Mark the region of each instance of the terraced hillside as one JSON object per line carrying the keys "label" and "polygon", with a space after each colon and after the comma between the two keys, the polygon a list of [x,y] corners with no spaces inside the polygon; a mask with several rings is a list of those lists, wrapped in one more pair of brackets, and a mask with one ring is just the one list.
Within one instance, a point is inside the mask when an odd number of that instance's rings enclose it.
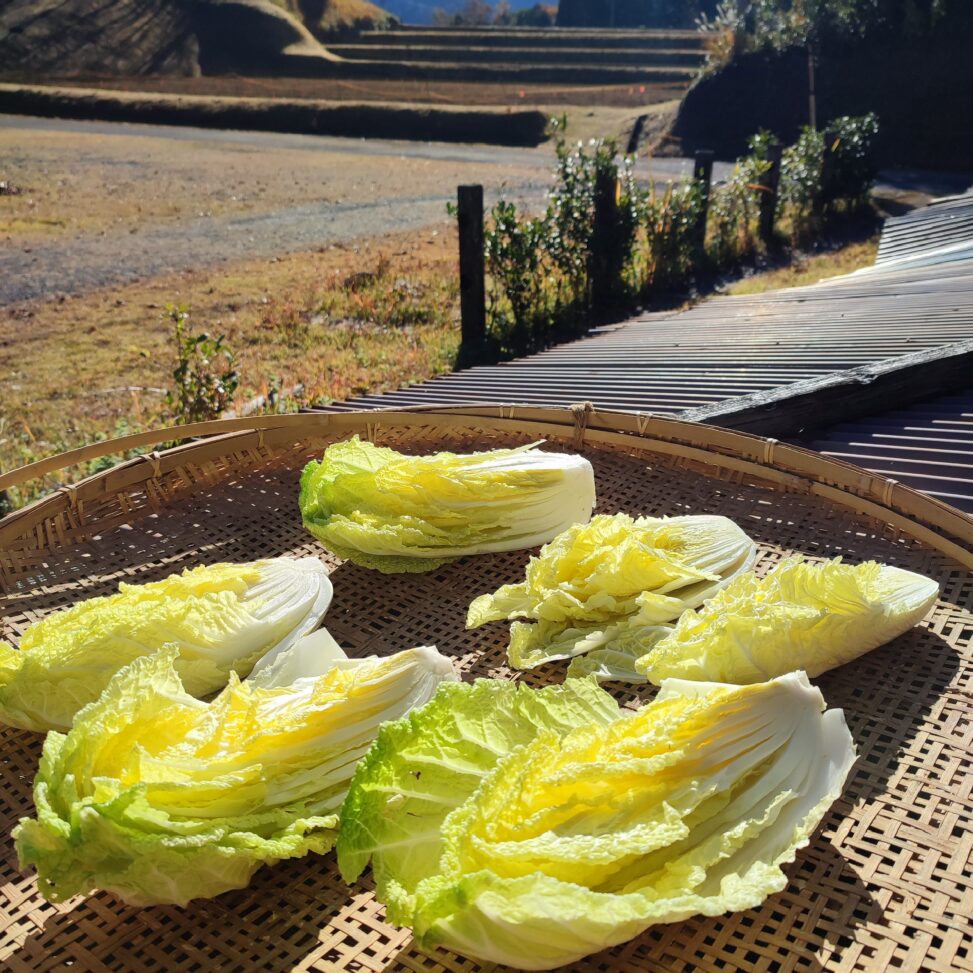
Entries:
{"label": "terraced hillside", "polygon": [[338,70],[351,76],[393,77],[422,76],[432,80],[493,81],[513,80],[544,84],[629,84],[690,82],[705,58],[702,38],[696,31],[523,29],[489,27],[460,29],[426,27],[362,32],[353,43],[331,44],[329,50],[344,61]]}
{"label": "terraced hillside", "polygon": [[301,21],[270,0],[200,0],[191,4],[176,0],[0,0],[0,74],[42,77],[55,73],[61,76],[103,75],[212,74],[228,73],[296,76],[325,73],[330,56]]}

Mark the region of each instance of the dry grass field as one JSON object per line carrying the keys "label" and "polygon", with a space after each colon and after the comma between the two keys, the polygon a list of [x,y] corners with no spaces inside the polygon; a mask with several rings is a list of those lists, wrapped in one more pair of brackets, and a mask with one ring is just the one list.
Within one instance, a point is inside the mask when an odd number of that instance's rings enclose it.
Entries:
{"label": "dry grass field", "polygon": [[790,265],[745,276],[730,285],[725,292],[730,295],[750,295],[787,287],[795,287],[813,284],[828,278],[851,273],[862,268],[874,265],[880,239],[877,234],[865,240],[852,241],[833,249],[805,255],[797,254]]}
{"label": "dry grass field", "polygon": [[[240,410],[257,397],[273,397],[266,407],[283,409],[396,387],[450,370],[459,344],[455,236],[447,231],[390,235],[377,242],[360,243],[170,275],[54,301],[33,302],[0,309],[0,371],[4,376],[4,393],[0,408],[0,471],[92,441],[172,421],[165,398],[176,359],[167,305],[189,306],[191,330],[224,336],[236,356],[240,385],[234,405]],[[86,472],[73,470],[10,497],[17,504]]]}
{"label": "dry grass field", "polygon": [[[458,344],[456,285],[457,243],[444,203],[459,182],[480,181],[492,187],[547,179],[550,153],[363,144],[292,137],[177,131],[172,135],[117,126],[119,135],[73,125],[60,130],[0,125],[0,267],[23,266],[23,273],[0,270],[0,469],[4,470],[117,432],[170,421],[165,398],[176,362],[168,305],[189,306],[191,330],[225,335],[241,378],[235,408],[273,392],[301,391],[276,403],[281,408],[390,388],[450,369]],[[105,264],[92,261],[96,255],[121,266],[141,266],[140,280],[128,283],[100,280]],[[207,255],[198,261],[157,251],[160,241]],[[9,296],[32,277],[36,297],[24,300]],[[179,271],[155,267],[155,258],[171,257]],[[20,503],[56,480],[10,498]],[[230,231],[253,251],[231,248]],[[419,207],[407,203],[416,196],[428,200]]]}
{"label": "dry grass field", "polygon": [[[176,361],[168,306],[189,306],[191,330],[225,336],[241,379],[233,407],[292,408],[420,381],[451,368],[458,348],[457,244],[442,201],[460,183],[481,182],[491,191],[544,193],[554,155],[550,145],[531,150],[472,147],[353,149],[323,139],[311,146],[279,136],[212,138],[186,131],[167,139],[116,126],[123,136],[68,125],[62,130],[0,128],[0,179],[10,190],[0,198],[0,247],[16,258],[22,279],[37,278],[28,299],[0,291],[0,368],[5,377],[0,413],[0,470],[88,442],[171,420],[166,399]],[[572,137],[617,136],[624,141],[637,115],[650,114],[649,132],[662,128],[682,90],[679,85],[557,87],[537,85],[208,77],[131,79],[83,79],[86,87],[193,95],[478,106],[540,107],[551,115],[567,112]],[[298,236],[283,241],[281,226],[308,207],[312,222],[334,224],[333,242],[314,245]],[[145,249],[161,239],[206,255],[190,271]],[[226,227],[251,219],[268,241],[248,254],[233,247]],[[103,256],[137,267],[137,281],[110,281],[97,267]],[[51,478],[8,499],[19,504],[63,481]],[[65,482],[87,472],[68,471]]]}

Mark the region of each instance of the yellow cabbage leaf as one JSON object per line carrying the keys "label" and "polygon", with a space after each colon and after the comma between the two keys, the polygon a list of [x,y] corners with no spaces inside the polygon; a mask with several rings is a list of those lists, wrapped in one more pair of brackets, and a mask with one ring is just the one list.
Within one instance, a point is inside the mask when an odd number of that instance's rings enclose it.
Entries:
{"label": "yellow cabbage leaf", "polygon": [[756,551],[753,541],[734,523],[725,517],[705,515],[667,518],[633,517],[622,514],[594,516],[589,523],[572,526],[542,548],[527,566],[525,581],[476,598],[469,608],[467,626],[473,628],[498,619],[526,619],[513,625],[508,653],[512,666],[531,669],[545,662],[573,657],[599,647],[611,636],[611,627],[637,615],[640,625],[657,626],[677,618],[685,609],[697,606],[754,563]]}

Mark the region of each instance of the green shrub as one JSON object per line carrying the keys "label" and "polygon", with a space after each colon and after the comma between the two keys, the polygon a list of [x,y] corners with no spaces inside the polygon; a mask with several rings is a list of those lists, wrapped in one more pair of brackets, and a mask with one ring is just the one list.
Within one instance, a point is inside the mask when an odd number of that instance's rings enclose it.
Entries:
{"label": "green shrub", "polygon": [[817,226],[817,215],[820,205],[824,151],[824,136],[821,132],[806,126],[802,130],[797,142],[784,149],[782,156],[779,196],[781,210],[789,214],[793,241],[797,241],[806,237]]}
{"label": "green shrub", "polygon": [[873,114],[857,117],[840,117],[829,124],[828,130],[833,136],[828,144],[824,132],[805,127],[796,142],[783,151],[780,186],[780,203],[790,220],[792,236],[795,242],[806,239],[821,229],[823,222],[839,208],[854,209],[865,202],[877,171],[873,146],[878,133],[878,118]]}
{"label": "green shrub", "polygon": [[708,251],[710,258],[718,268],[724,269],[753,254],[757,245],[757,225],[760,197],[765,188],[765,178],[770,166],[766,156],[770,138],[765,132],[751,138],[749,144],[750,154],[738,160],[728,180],[711,191]]}
{"label": "green shrub", "polygon": [[489,279],[487,312],[490,336],[503,354],[517,354],[531,349],[551,324],[552,306],[550,272],[556,265],[551,259],[548,249],[549,227],[546,218],[533,218],[521,215],[513,203],[500,199],[491,212],[492,225],[485,233],[486,267]]}
{"label": "green shrub", "polygon": [[657,289],[663,291],[673,290],[685,284],[693,273],[697,256],[697,226],[703,203],[702,183],[691,181],[679,184],[669,183],[661,193],[653,186],[642,200],[641,219],[645,235],[643,290]]}
{"label": "green shrub", "polygon": [[208,333],[192,334],[188,330],[189,308],[169,306],[166,313],[173,324],[173,334],[176,351],[176,366],[172,372],[176,387],[167,394],[167,402],[175,422],[185,424],[220,418],[230,405],[239,383],[234,354],[225,344],[223,334],[213,339]]}
{"label": "green shrub", "polygon": [[831,154],[831,164],[827,184],[822,187],[824,205],[832,205],[838,201],[843,201],[852,206],[857,206],[866,200],[872,184],[877,174],[874,146],[879,130],[878,119],[874,112],[864,116],[854,117],[843,116],[831,122],[827,128],[834,136],[834,140],[825,147]]}
{"label": "green shrub", "polygon": [[599,140],[568,146],[562,135],[556,142],[556,168],[548,206],[543,216],[533,217],[520,213],[514,204],[503,199],[493,208],[485,234],[485,252],[488,281],[488,325],[491,338],[502,354],[520,354],[546,345],[556,337],[575,332],[586,322],[591,309],[595,251],[595,194],[599,181],[619,187],[613,225],[604,229],[606,245],[600,249],[614,292],[620,299],[631,295],[641,192],[635,184],[631,160],[620,158],[613,140]]}
{"label": "green shrub", "polygon": [[619,159],[616,142],[610,139],[591,140],[587,146],[580,142],[570,150],[562,137],[556,144],[557,163],[555,171],[555,182],[546,216],[548,230],[547,247],[570,292],[568,303],[588,307],[591,301],[592,247],[595,231],[595,194],[599,179],[620,187],[614,225],[608,234],[611,251],[604,257],[618,272],[619,280],[631,262],[638,223],[639,191],[634,180],[632,159]]}

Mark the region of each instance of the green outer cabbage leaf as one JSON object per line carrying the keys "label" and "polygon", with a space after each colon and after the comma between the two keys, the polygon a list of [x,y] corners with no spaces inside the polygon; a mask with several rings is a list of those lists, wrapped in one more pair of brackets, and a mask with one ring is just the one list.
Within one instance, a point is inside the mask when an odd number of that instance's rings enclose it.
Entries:
{"label": "green outer cabbage leaf", "polygon": [[842,563],[840,558],[814,565],[797,556],[780,561],[762,580],[751,573],[737,578],[699,609],[682,615],[672,632],[637,661],[634,668],[656,684],[669,677],[742,683],[759,682],[798,668],[814,676],[851,661],[909,630],[924,617],[939,596],[936,581],[902,569],[871,562],[853,566]]}
{"label": "green outer cabbage leaf", "polygon": [[332,600],[332,586],[325,567],[317,558],[289,559],[284,557],[247,563],[200,566],[145,585],[120,584],[118,594],[85,600],[35,623],[24,632],[18,650],[0,642],[0,722],[36,731],[68,730],[77,712],[97,698],[117,671],[140,656],[153,653],[167,645],[179,649],[174,665],[187,694],[202,697],[223,689],[232,671],[245,677],[257,660],[271,653],[284,651],[319,625]]}
{"label": "green outer cabbage leaf", "polygon": [[464,455],[445,452],[427,456],[410,456],[355,438],[329,446],[320,462],[309,462],[301,478],[299,503],[304,525],[322,544],[338,556],[385,573],[430,571],[463,555],[524,549],[542,544],[573,523],[587,521],[596,502],[592,465],[580,456],[543,452],[531,446]]}
{"label": "green outer cabbage leaf", "polygon": [[176,670],[176,649],[138,658],[115,676],[99,699],[81,710],[69,734],[49,733],[34,788],[36,819],[23,819],[13,833],[22,867],[36,866],[41,893],[54,902],[102,888],[133,905],[180,904],[245,886],[260,866],[332,848],[337,833],[338,813],[359,758],[369,749],[383,721],[399,719],[413,707],[427,702],[442,681],[457,679],[449,662],[433,648],[412,649],[386,658],[346,659],[321,651],[320,635],[298,643],[245,682],[233,674],[226,689],[209,704],[185,693]]}
{"label": "green outer cabbage leaf", "polygon": [[[370,855],[390,919],[411,926],[420,948],[446,947],[463,955],[525,969],[551,969],[636,936],[652,924],[755,907],[788,884],[783,868],[805,844],[840,791],[856,753],[841,711],[824,712],[823,698],[802,673],[792,673],[770,682],[746,687],[667,680],[656,700],[639,711],[565,728],[539,705],[532,713],[539,723],[529,739],[509,747],[491,731],[492,747],[478,749],[471,768],[429,726],[462,721],[468,696],[478,726],[506,726],[505,712],[492,720],[484,706],[492,697],[454,686],[398,726],[397,741],[379,739],[359,769],[347,799],[337,848],[344,877],[356,878]],[[410,825],[416,826],[419,854],[409,853]],[[421,793],[408,790],[410,773]]]}
{"label": "green outer cabbage leaf", "polygon": [[547,662],[571,658],[608,645],[634,617],[639,627],[655,627],[677,618],[687,608],[696,607],[731,580],[752,567],[756,557],[755,543],[734,523],[725,517],[705,515],[668,518],[633,517],[623,513],[593,517],[589,523],[572,526],[549,543],[527,565],[525,581],[476,598],[468,610],[467,627],[472,628],[497,620],[525,618],[535,623],[513,622],[508,657],[513,667],[529,669]]}
{"label": "green outer cabbage leaf", "polygon": [[606,725],[618,718],[620,710],[614,699],[591,681],[577,680],[535,691],[513,682],[479,679],[471,684],[443,684],[429,704],[382,728],[374,745],[359,765],[342,810],[343,822],[337,845],[339,868],[349,884],[358,878],[371,860],[380,898],[388,902],[387,882],[412,890],[420,879],[435,869],[442,852],[440,828],[447,811],[460,805],[495,767],[499,756],[532,739],[542,725],[566,732],[578,724]]}

